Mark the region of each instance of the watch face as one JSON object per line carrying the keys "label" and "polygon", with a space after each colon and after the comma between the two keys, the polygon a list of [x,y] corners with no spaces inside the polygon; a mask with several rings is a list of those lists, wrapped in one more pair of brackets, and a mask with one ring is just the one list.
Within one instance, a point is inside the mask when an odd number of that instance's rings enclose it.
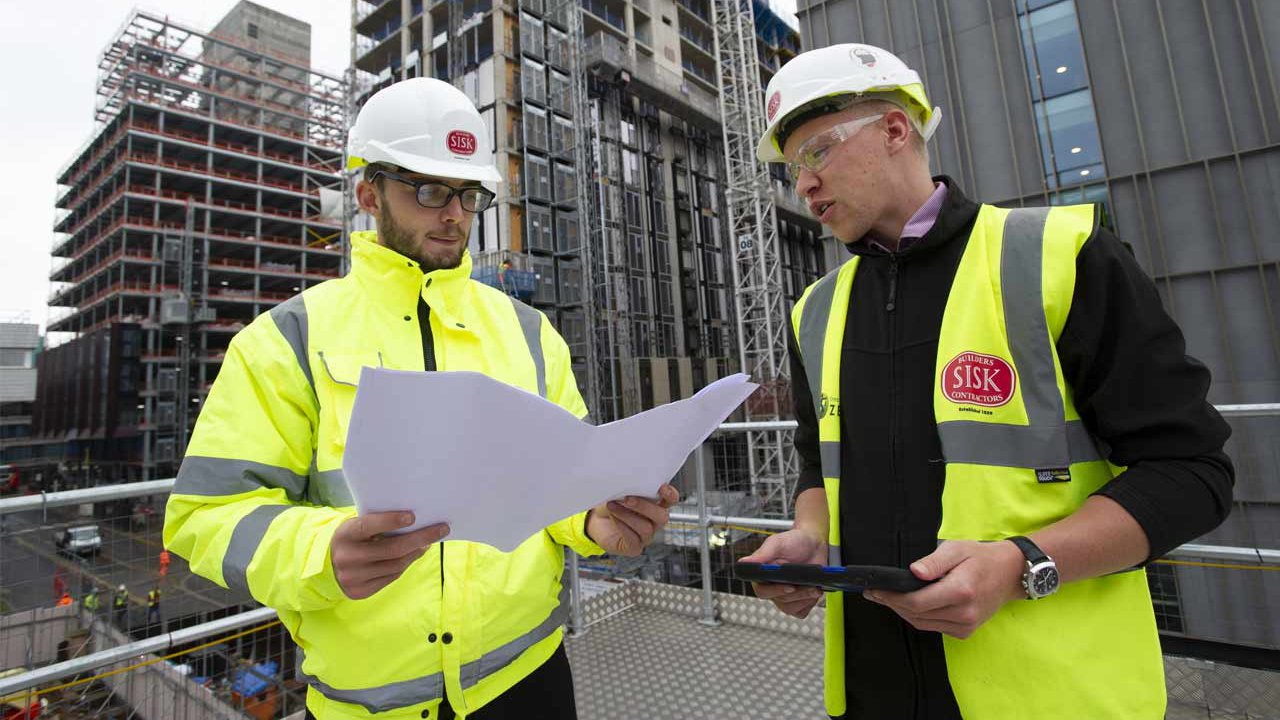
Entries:
{"label": "watch face", "polygon": [[1038,597],[1048,596],[1057,590],[1059,583],[1059,575],[1056,567],[1051,565],[1040,567],[1035,570],[1031,579],[1032,590],[1032,594]]}

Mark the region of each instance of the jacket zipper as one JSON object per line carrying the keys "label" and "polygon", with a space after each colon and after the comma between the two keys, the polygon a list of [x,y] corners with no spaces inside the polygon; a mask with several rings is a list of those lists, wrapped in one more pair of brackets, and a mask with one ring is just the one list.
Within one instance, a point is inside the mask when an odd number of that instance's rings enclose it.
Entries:
{"label": "jacket zipper", "polygon": [[898,272],[898,261],[896,253],[890,255],[889,280],[890,280],[889,291],[885,309],[890,312],[894,311],[896,307],[896,295]]}
{"label": "jacket zipper", "polygon": [[[890,474],[897,491],[897,501],[895,505],[895,550],[898,566],[903,567],[906,563],[904,552],[904,532],[906,493],[904,484],[897,474],[897,431],[899,396],[897,381],[897,332],[896,299],[899,271],[899,257],[896,252],[889,255],[889,288],[884,309],[889,313],[890,383],[891,394],[889,431],[890,435]],[[909,627],[903,626],[905,648],[915,690],[913,694],[913,717],[918,716],[920,709],[920,675],[914,635]]]}
{"label": "jacket zipper", "polygon": [[[430,329],[430,307],[420,295],[418,304],[420,339],[423,351],[424,371],[431,372],[437,370],[433,335]],[[441,606],[443,610],[445,575],[444,540],[436,543],[439,549],[439,556],[441,599]]]}

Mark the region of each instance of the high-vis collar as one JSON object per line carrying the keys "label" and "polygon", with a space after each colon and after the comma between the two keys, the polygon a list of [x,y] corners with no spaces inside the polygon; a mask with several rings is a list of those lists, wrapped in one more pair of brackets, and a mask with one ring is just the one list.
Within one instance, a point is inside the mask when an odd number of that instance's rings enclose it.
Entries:
{"label": "high-vis collar", "polygon": [[453,324],[466,322],[468,299],[467,293],[472,267],[470,252],[464,251],[459,267],[423,273],[418,262],[378,243],[376,231],[359,231],[351,234],[352,252],[352,274],[375,302],[401,314],[415,314],[419,295],[423,297],[432,311]]}

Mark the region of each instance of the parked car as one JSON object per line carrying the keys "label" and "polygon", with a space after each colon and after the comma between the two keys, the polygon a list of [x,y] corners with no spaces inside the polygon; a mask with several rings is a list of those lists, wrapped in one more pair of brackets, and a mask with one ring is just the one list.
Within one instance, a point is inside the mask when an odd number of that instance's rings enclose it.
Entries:
{"label": "parked car", "polygon": [[68,528],[55,536],[55,544],[59,551],[68,555],[93,556],[101,550],[102,540],[98,525],[85,525]]}

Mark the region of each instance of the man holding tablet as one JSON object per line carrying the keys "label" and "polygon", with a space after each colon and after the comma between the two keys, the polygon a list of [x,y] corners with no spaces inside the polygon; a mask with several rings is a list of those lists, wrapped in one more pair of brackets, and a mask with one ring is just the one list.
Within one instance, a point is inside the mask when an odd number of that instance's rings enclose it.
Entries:
{"label": "man holding tablet", "polygon": [[[1234,469],[1222,449],[1230,428],[1206,401],[1210,373],[1186,354],[1182,334],[1163,308],[1154,286],[1091,205],[1009,210],[968,200],[950,177],[930,177],[926,143],[940,119],[915,71],[881,48],[850,44],[813,50],[794,58],[774,76],[765,94],[768,126],[757,150],[760,160],[788,164],[799,196],[854,256],[808,289],[794,307],[789,343],[800,468],[795,529],[771,537],[747,561],[779,566],[754,570],[809,582],[816,572],[859,579],[870,587],[904,569],[928,586],[912,591],[829,592],[826,597],[825,705],[832,716],[854,718],[1163,718],[1165,705],[1162,659],[1143,565],[1221,523],[1230,508]],[[806,616],[822,594],[810,585],[762,583],[755,590],[790,615]],[[839,570],[847,565],[886,566],[883,571]],[[794,562],[833,568],[786,569]]]}

